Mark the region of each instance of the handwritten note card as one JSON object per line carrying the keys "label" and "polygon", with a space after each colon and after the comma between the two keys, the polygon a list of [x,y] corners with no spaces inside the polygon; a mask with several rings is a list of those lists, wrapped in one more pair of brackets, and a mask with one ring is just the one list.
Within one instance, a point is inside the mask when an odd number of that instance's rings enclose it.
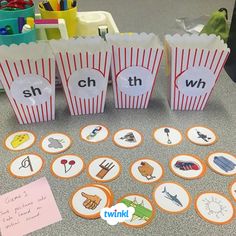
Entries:
{"label": "handwritten note card", "polygon": [[51,190],[49,185],[45,177],[40,179],[22,187],[10,192],[0,196],[0,227],[2,236],[19,236],[24,235],[59,221],[62,219]]}

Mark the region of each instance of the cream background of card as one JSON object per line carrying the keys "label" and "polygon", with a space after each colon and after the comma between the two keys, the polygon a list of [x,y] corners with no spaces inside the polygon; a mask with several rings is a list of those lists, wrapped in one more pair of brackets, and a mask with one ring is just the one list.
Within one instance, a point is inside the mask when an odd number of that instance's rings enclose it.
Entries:
{"label": "cream background of card", "polygon": [[[169,146],[178,144],[181,140],[182,138],[181,133],[177,130],[173,128],[167,126],[165,127],[159,128],[155,130],[154,134],[154,138],[159,142],[166,145],[170,145]],[[172,143],[170,144],[167,143],[168,139],[167,135],[164,131],[165,128],[168,128],[170,130],[169,135],[169,137]]]}
{"label": "cream background of card", "polygon": [[[131,172],[136,179],[143,182],[147,183],[151,183],[156,181],[162,176],[163,172],[163,171],[160,165],[156,162],[152,160],[143,158],[145,159],[139,160],[133,164],[131,168]],[[157,177],[152,179],[151,180],[147,180],[147,178],[141,175],[141,174],[138,169],[139,165],[140,166],[141,162],[146,162],[151,165],[154,169],[152,175],[153,176]]]}
{"label": "cream background of card", "polygon": [[[218,194],[212,193],[203,193],[198,199],[196,203],[196,206],[203,216],[209,220],[214,221],[220,223],[224,222],[228,220],[233,216],[234,212],[232,206],[227,199],[222,196]],[[215,200],[216,199],[221,202],[222,206],[226,206],[226,208],[227,212],[224,212],[224,216],[223,217],[220,213],[219,215],[219,219],[217,218],[215,214],[208,214],[207,210],[206,209],[206,202],[202,201],[205,199],[212,200],[212,196]],[[219,206],[216,206],[216,204],[212,204],[212,208],[210,208],[211,210],[214,206],[216,211],[220,211]]]}
{"label": "cream background of card", "polygon": [[[50,152],[57,153],[62,152],[62,151],[67,149],[71,144],[71,141],[68,136],[67,136],[63,134],[58,133],[54,133],[52,134],[51,134],[45,137],[42,142],[42,146],[43,150]],[[58,149],[51,147],[52,148],[48,147],[49,143],[50,145],[49,138],[55,138],[53,139],[63,140],[63,142],[61,142],[61,143],[63,147],[64,148],[58,148]]]}
{"label": "cream background of card", "polygon": [[[198,96],[202,95],[207,92],[211,91],[211,90],[215,83],[216,77],[211,70],[208,69],[204,67],[193,67],[188,69],[179,76],[176,81],[176,85],[180,91],[182,93],[187,96]],[[197,86],[198,80],[195,79],[201,79],[201,83],[205,83],[204,88],[200,87],[201,88],[197,88],[198,84]],[[192,85],[187,86],[187,81],[190,82],[192,81],[195,85],[196,86],[190,86]]]}
{"label": "cream background of card", "polygon": [[[91,215],[101,212],[99,211],[106,206],[107,202],[107,196],[105,192],[101,189],[97,187],[86,187],[81,189],[73,196],[72,203],[72,204],[75,210],[78,211],[78,212],[88,216]],[[80,194],[83,192],[90,195],[96,195],[101,198],[101,200],[99,204],[94,210],[85,208],[83,205],[83,204],[86,200],[87,199]]]}
{"label": "cream background of card", "polygon": [[[26,75],[21,75],[13,81],[11,87],[10,91],[13,98],[19,103],[25,105],[33,106],[34,105],[40,105],[50,100],[50,96],[54,95],[53,94],[53,90],[49,82],[46,80],[40,75],[33,75],[30,74]],[[32,91],[28,90],[32,87],[31,86],[38,89],[39,88],[41,92],[41,95],[37,90],[37,95],[35,100],[33,96],[29,97],[25,97],[23,92],[24,92],[26,88],[30,93]]]}
{"label": "cream background of card", "polygon": [[[176,212],[183,211],[188,205],[190,200],[188,195],[186,191],[181,187],[173,183],[164,183],[157,187],[157,188],[155,191],[155,200],[158,205],[161,205],[159,206],[167,211],[174,212]],[[165,193],[163,193],[161,192],[165,189],[163,188],[166,187],[166,191],[170,193],[170,194],[174,196],[177,195],[178,200],[182,203],[183,207],[179,206],[178,206],[173,202],[165,197]]]}
{"label": "cream background of card", "polygon": [[[84,166],[83,162],[81,158],[75,155],[65,155],[56,159],[52,166],[52,169],[54,173],[60,177],[68,177],[66,178],[72,177],[80,173]],[[65,160],[64,159],[68,161],[66,165],[66,168],[69,169],[71,165],[70,166],[69,161],[74,160],[75,162],[75,163],[70,170],[66,173],[65,174],[65,169],[63,164],[61,164],[61,160]]]}
{"label": "cream background of card", "polygon": [[[42,159],[36,155],[32,154],[27,154],[18,158],[14,161],[12,163],[10,167],[11,172],[15,175],[21,177],[31,176],[32,175],[37,173],[41,168],[43,164]],[[30,167],[24,168],[19,168],[23,165],[21,163],[28,155],[32,164],[33,172],[31,171]]]}
{"label": "cream background of card", "polygon": [[[175,157],[171,160],[171,162],[172,170],[179,175],[185,178],[189,178],[198,177],[203,171],[203,167],[201,162],[192,156],[186,155],[179,155]],[[200,166],[200,169],[198,170],[180,170],[180,169],[175,167],[175,163],[178,161],[183,161],[188,162],[190,161],[196,163]]]}
{"label": "cream background of card", "polygon": [[107,34],[106,37],[107,41],[110,45],[114,45],[118,47],[138,47],[144,49],[154,48],[158,48],[162,49],[162,44],[158,36],[153,33],[148,34],[143,32],[139,34],[137,33],[128,34],[130,33],[124,34]]}
{"label": "cream background of card", "polygon": [[[25,149],[29,147],[33,144],[35,140],[35,136],[31,133],[26,131],[21,131],[23,132],[17,132],[8,136],[6,140],[5,141],[5,145],[11,150],[21,150]],[[18,134],[28,134],[29,136],[29,140],[23,143],[19,146],[15,148],[12,147],[11,143],[16,135],[20,135]]]}
{"label": "cream background of card", "polygon": [[[89,68],[82,68],[84,69],[79,69],[72,73],[72,74],[69,79],[68,87],[71,92],[72,96],[77,96],[78,94],[80,98],[84,98],[87,99],[98,96],[102,91],[106,89],[107,85],[107,82],[108,78],[104,78],[102,74],[97,70]],[[89,87],[89,86],[82,87],[78,86],[78,82],[82,79],[85,80],[89,77],[91,80],[95,80],[96,86]]]}
{"label": "cream background of card", "polygon": [[[136,131],[131,129],[123,129],[119,131],[114,135],[114,140],[117,144],[122,146],[125,147],[131,148],[139,145],[142,140],[142,138],[140,134]],[[123,140],[119,139],[128,133],[130,132],[133,132],[134,136],[135,136],[136,142],[132,143],[125,141],[125,139]]]}
{"label": "cream background of card", "polygon": [[[115,160],[111,159],[108,158],[110,157],[104,157],[100,158],[93,160],[93,162],[89,165],[88,170],[90,175],[94,178],[101,181],[101,180],[106,181],[104,180],[109,180],[115,177],[119,174],[120,170],[120,166],[119,165]],[[104,177],[103,179],[99,178],[96,176],[102,168],[99,165],[105,160],[106,160],[104,164],[106,164],[105,165],[109,163],[110,165],[113,161],[113,164],[111,165],[115,165]]]}
{"label": "cream background of card", "polygon": [[[152,205],[144,198],[140,196],[135,195],[131,195],[127,196],[123,199],[127,199],[133,201],[134,201],[135,198],[138,203],[139,204],[143,202],[145,208],[148,208],[149,210],[153,210]],[[132,220],[130,221],[125,221],[126,224],[134,226],[142,225],[142,224],[146,223],[146,221],[142,219],[137,219],[133,221]]]}
{"label": "cream background of card", "polygon": [[[117,81],[119,89],[126,94],[130,96],[138,96],[144,94],[149,91],[152,87],[154,79],[154,75],[147,69],[140,66],[131,66],[133,67],[129,67],[120,72],[117,78]],[[132,88],[129,84],[128,78],[134,78],[134,76],[135,76],[142,81],[142,85],[132,86]]]}
{"label": "cream background of card", "polygon": [[[103,140],[108,136],[108,132],[107,128],[101,125],[97,124],[93,125],[89,125],[83,128],[81,132],[81,134],[82,138],[88,141],[89,142],[98,142]],[[100,126],[103,128],[101,130],[97,132],[96,136],[89,140],[88,138],[87,140],[87,136],[97,127]]]}
{"label": "cream background of card", "polygon": [[[193,141],[195,143],[197,143],[201,145],[208,145],[215,142],[216,138],[215,134],[210,130],[207,128],[199,126],[194,126],[196,127],[193,127],[189,130],[188,130],[187,134],[189,139]],[[197,130],[198,131],[202,133],[208,137],[212,138],[206,142],[201,138],[198,138]]]}
{"label": "cream background of card", "polygon": [[233,196],[235,201],[236,201],[236,182],[234,182],[230,189],[230,191],[232,195]]}
{"label": "cream background of card", "polygon": [[236,159],[235,157],[231,155],[226,153],[217,152],[212,154],[211,154],[208,159],[208,162],[211,167],[216,171],[219,173],[223,174],[224,175],[235,175],[236,173],[236,165],[235,168],[231,171],[226,172],[224,171],[213,162],[215,156],[222,156],[236,164]]}

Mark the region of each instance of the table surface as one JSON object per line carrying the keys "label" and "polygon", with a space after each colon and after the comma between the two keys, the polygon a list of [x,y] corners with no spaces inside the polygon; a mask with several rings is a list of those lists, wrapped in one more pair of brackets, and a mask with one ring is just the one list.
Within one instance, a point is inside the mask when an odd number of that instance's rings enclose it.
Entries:
{"label": "table surface", "polygon": [[[136,229],[128,228],[122,225],[110,226],[103,220],[88,220],[75,216],[68,205],[68,200],[72,192],[78,187],[93,182],[84,172],[78,177],[68,180],[57,179],[50,174],[49,165],[54,156],[44,153],[39,148],[39,139],[49,132],[60,131],[67,133],[73,137],[73,145],[67,152],[83,156],[87,164],[95,155],[111,155],[121,161],[123,168],[121,176],[116,180],[107,184],[114,192],[115,200],[128,193],[143,193],[151,199],[154,185],[147,185],[136,182],[129,176],[128,167],[131,162],[139,158],[147,156],[159,161],[165,167],[165,174],[162,181],[174,181],[183,185],[190,193],[193,199],[199,192],[212,190],[223,193],[233,201],[228,192],[227,186],[234,178],[219,175],[208,169],[206,175],[201,179],[188,181],[175,176],[171,172],[168,167],[169,160],[177,154],[188,153],[197,155],[204,159],[210,152],[220,150],[236,154],[235,144],[236,130],[236,85],[223,70],[219,81],[206,108],[203,112],[177,112],[171,111],[167,102],[167,79],[164,73],[164,64],[162,62],[154,94],[147,110],[116,110],[114,106],[112,87],[109,86],[104,114],[75,117],[70,117],[63,92],[58,89],[56,97],[56,120],[52,122],[23,126],[18,125],[5,93],[0,95],[0,130],[2,139],[11,131],[26,129],[34,131],[37,135],[37,143],[29,150],[41,154],[46,160],[46,167],[37,175],[28,179],[16,179],[10,176],[7,170],[7,166],[14,157],[27,152],[12,153],[0,148],[1,163],[0,168],[0,195],[44,176],[48,179],[63,219],[62,221],[32,233],[34,235],[118,235],[235,235],[235,221],[228,225],[219,226],[207,223],[196,214],[193,204],[187,212],[177,215],[170,215],[157,209],[156,215],[152,223],[144,228]],[[79,11],[105,10],[111,13],[119,29],[124,32],[132,31],[140,32],[144,31],[157,33],[162,37],[165,33],[173,32],[176,17],[197,17],[201,15],[208,14],[221,7],[229,8],[229,16],[232,16],[234,0],[181,0],[177,1],[171,0],[108,0],[88,0],[80,2]],[[197,146],[184,139],[181,145],[173,147],[166,147],[159,145],[152,139],[151,134],[154,128],[169,124],[179,129],[184,133],[186,129],[196,124],[201,124],[213,128],[218,134],[220,139],[215,145],[206,147]],[[125,150],[113,145],[111,136],[107,141],[97,145],[93,145],[83,142],[79,138],[79,131],[80,127],[91,123],[103,123],[109,127],[112,135],[118,129],[124,127],[133,127],[141,131],[144,136],[144,143],[140,147],[130,150]]]}

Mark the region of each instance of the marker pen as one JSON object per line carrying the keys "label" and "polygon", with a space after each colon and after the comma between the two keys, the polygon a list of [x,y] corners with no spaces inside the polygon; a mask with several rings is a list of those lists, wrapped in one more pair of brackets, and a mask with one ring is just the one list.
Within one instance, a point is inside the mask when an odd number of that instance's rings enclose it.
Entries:
{"label": "marker pen", "polygon": [[42,3],[45,9],[45,10],[49,11],[53,11],[53,9],[49,1],[48,3],[48,0],[43,0],[43,2]]}
{"label": "marker pen", "polygon": [[7,32],[5,28],[0,28],[0,35],[7,35]]}
{"label": "marker pen", "polygon": [[18,32],[21,33],[22,29],[25,24],[25,18],[23,17],[18,17]]}
{"label": "marker pen", "polygon": [[13,34],[13,31],[11,26],[10,25],[6,25],[5,28],[7,32],[8,36],[9,35]]}
{"label": "marker pen", "polygon": [[30,25],[26,24],[25,24],[22,29],[22,33],[25,33],[31,31],[31,29]]}
{"label": "marker pen", "polygon": [[76,7],[77,3],[77,2],[78,1],[74,0],[73,1],[71,5],[72,8]]}
{"label": "marker pen", "polygon": [[60,10],[63,11],[64,9],[64,0],[60,0]]}
{"label": "marker pen", "polygon": [[34,23],[35,25],[34,20],[34,18],[32,17],[27,17],[26,20],[26,24],[30,26],[32,30],[34,27]]}

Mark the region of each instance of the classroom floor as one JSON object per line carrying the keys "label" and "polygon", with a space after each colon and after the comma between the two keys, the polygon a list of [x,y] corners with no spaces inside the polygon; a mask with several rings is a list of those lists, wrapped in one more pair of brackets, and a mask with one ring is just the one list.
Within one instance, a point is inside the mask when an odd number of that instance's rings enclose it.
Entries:
{"label": "classroom floor", "polygon": [[[170,215],[157,209],[155,217],[151,224],[139,229],[129,228],[122,225],[110,226],[103,220],[86,220],[74,215],[68,204],[68,199],[73,191],[84,184],[93,182],[84,172],[78,177],[68,180],[57,179],[51,175],[49,167],[54,155],[46,154],[39,149],[39,140],[49,132],[60,131],[69,134],[73,139],[73,146],[65,153],[74,153],[82,156],[87,164],[94,156],[103,155],[111,155],[122,163],[123,169],[119,178],[106,184],[112,189],[116,200],[127,193],[143,193],[151,199],[154,185],[141,184],[131,178],[128,172],[128,166],[136,159],[147,156],[159,161],[165,167],[165,174],[162,181],[172,181],[180,183],[189,191],[193,199],[199,192],[211,190],[222,193],[233,201],[228,191],[228,184],[236,178],[218,175],[208,168],[205,176],[197,180],[185,180],[173,175],[168,166],[169,160],[178,154],[184,153],[195,154],[205,160],[208,153],[220,150],[236,154],[235,142],[236,132],[236,85],[223,70],[220,79],[205,110],[201,112],[175,112],[170,110],[167,100],[167,79],[165,75],[164,63],[162,63],[152,99],[147,110],[116,110],[114,106],[112,87],[109,86],[104,114],[75,117],[70,116],[62,90],[57,90],[56,101],[56,120],[52,122],[25,126],[18,125],[5,93],[0,95],[0,129],[2,141],[8,132],[24,129],[31,130],[37,134],[37,143],[27,151],[39,153],[46,159],[46,166],[40,173],[30,179],[16,179],[10,176],[6,167],[13,158],[26,152],[12,153],[0,148],[1,163],[0,168],[0,195],[45,176],[49,182],[63,219],[61,222],[51,225],[33,233],[30,235],[60,235],[64,236],[87,235],[186,235],[235,235],[236,221],[232,221],[231,224],[219,226],[208,223],[201,219],[195,212],[193,203],[187,212],[177,215]],[[195,1],[183,0],[179,1],[167,0],[128,0],[106,0],[80,0],[79,11],[105,10],[111,13],[120,31],[153,32],[163,37],[164,34],[174,32],[175,17],[197,17],[204,14],[208,14],[221,7],[227,7],[231,18],[234,0],[203,0]],[[182,144],[172,147],[166,147],[157,144],[151,137],[153,129],[165,125],[175,126],[183,133],[190,127],[194,125],[204,125],[216,130],[220,140],[214,145],[205,147],[192,144],[184,137]],[[94,145],[79,140],[79,130],[83,125],[100,122],[108,127],[113,135],[117,129],[133,127],[142,132],[144,136],[144,143],[139,147],[131,150],[121,149],[113,144],[111,136],[104,142]]]}

